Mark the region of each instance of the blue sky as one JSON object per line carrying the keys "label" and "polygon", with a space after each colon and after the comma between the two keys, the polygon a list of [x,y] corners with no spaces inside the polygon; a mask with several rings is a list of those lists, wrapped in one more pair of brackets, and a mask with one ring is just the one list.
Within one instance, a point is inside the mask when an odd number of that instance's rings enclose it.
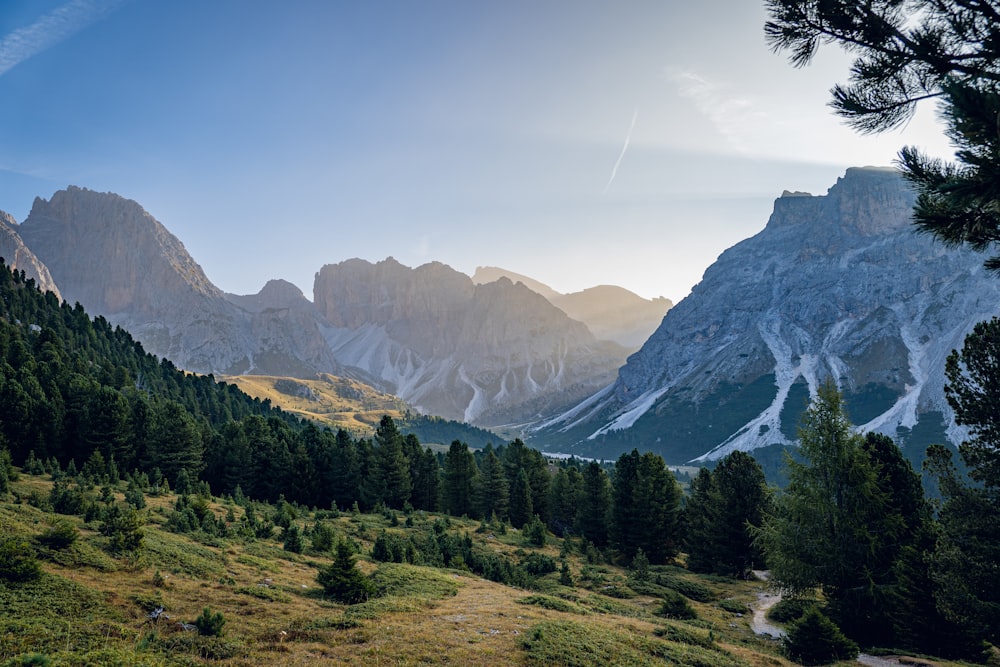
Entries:
{"label": "blue sky", "polygon": [[0,207],[23,221],[33,201],[71,184],[134,198],[180,239],[214,282],[227,292],[254,293],[270,278],[290,279],[311,298],[313,275],[324,265],[357,256],[374,261],[390,255],[411,267],[436,259],[471,274],[477,265],[503,266],[569,292],[598,284],[619,284],[647,297],[683,298],[721,251],[763,228],[775,198],[785,189],[824,193],[849,166],[887,165],[907,142],[946,157],[949,149],[929,106],[902,132],[862,138],[843,125],[827,108],[829,87],[846,77],[848,60],[830,47],[809,68],[795,69],[763,43],[764,3],[751,0],[648,1],[528,0],[363,0],[4,0],[0,10]]}

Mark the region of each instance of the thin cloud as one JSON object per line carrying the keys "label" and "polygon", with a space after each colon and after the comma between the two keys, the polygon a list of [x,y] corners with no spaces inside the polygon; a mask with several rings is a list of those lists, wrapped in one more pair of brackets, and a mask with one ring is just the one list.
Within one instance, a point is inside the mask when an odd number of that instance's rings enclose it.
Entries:
{"label": "thin cloud", "polygon": [[64,40],[112,12],[127,0],[72,0],[42,16],[30,25],[13,31],[0,39],[0,76],[19,64]]}
{"label": "thin cloud", "polygon": [[751,152],[746,138],[753,127],[765,120],[765,115],[754,101],[747,97],[736,94],[730,87],[709,80],[694,72],[668,67],[666,74],[683,97],[690,99],[734,149],[742,153]]}
{"label": "thin cloud", "polygon": [[604,190],[604,194],[607,194],[616,176],[618,170],[622,162],[631,140],[631,137],[635,127],[637,119],[637,108],[633,113],[630,126],[625,138],[623,146],[617,159],[613,167],[608,181]]}

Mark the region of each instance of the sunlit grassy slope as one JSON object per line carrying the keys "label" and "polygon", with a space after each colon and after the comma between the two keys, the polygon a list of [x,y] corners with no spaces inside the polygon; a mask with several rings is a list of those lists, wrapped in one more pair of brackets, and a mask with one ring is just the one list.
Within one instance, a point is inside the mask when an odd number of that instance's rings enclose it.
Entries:
{"label": "sunlit grassy slope", "polygon": [[[639,581],[618,565],[588,561],[577,544],[548,535],[544,548],[527,547],[524,536],[514,529],[426,513],[341,513],[295,508],[294,524],[307,534],[319,520],[359,547],[358,567],[371,577],[380,595],[358,604],[344,605],[327,598],[315,579],[319,569],[331,562],[329,553],[312,550],[307,536],[303,553],[287,552],[277,538],[217,538],[201,532],[178,534],[164,528],[177,497],[170,494],[146,496],[144,546],[140,557],[113,557],[96,520],[86,524],[80,516],[62,517],[81,531],[77,542],[64,550],[43,546],[38,539],[57,517],[44,508],[52,485],[47,476],[20,475],[9,498],[0,502],[0,538],[19,537],[42,563],[41,578],[16,584],[0,578],[0,665],[229,665],[250,667],[284,665],[564,665],[568,666],[645,665],[778,667],[791,664],[780,656],[778,643],[752,634],[748,608],[765,584],[694,575],[676,566],[653,567],[650,578]],[[526,590],[488,581],[461,567],[446,568],[376,562],[371,558],[373,543],[382,531],[419,543],[441,533],[468,536],[477,547],[522,563],[537,553],[568,564],[571,582],[557,571],[537,576]],[[697,617],[687,621],[659,615],[665,583],[688,595]],[[204,636],[181,625],[193,623],[206,607],[225,618],[222,636]],[[216,517],[238,522],[247,509],[229,499],[212,498],[209,506]],[[149,611],[161,606],[170,618],[149,619]],[[268,517],[273,508],[254,504],[256,515]],[[122,502],[123,483],[116,488],[115,501]]]}
{"label": "sunlit grassy slope", "polygon": [[[97,521],[85,524],[80,516],[67,517],[82,533],[75,545],[61,550],[42,546],[36,539],[56,516],[44,508],[51,484],[47,477],[20,476],[11,498],[0,504],[2,535],[23,537],[42,562],[42,578],[28,583],[0,583],[0,664],[21,664],[29,654],[45,655],[51,665],[312,665],[316,664],[593,665],[620,664],[737,665],[781,665],[774,645],[751,634],[747,615],[726,611],[750,603],[761,584],[697,578],[675,567],[669,574],[702,583],[711,599],[692,603],[700,617],[692,621],[670,620],[656,615],[658,597],[630,589],[626,571],[614,565],[589,562],[574,549],[564,555],[575,584],[559,584],[559,572],[544,574],[527,590],[488,581],[465,570],[374,562],[370,557],[373,541],[383,529],[421,539],[431,534],[438,515],[415,513],[409,516],[322,513],[318,516],[360,547],[358,567],[373,578],[381,596],[349,607],[326,599],[315,579],[319,568],[331,562],[328,554],[307,550],[300,554],[285,551],[277,539],[240,539],[168,532],[164,526],[176,499],[173,495],[148,496],[145,510],[144,551],[139,559],[112,556]],[[521,533],[450,518],[448,531],[468,535],[478,546],[506,554],[514,563],[536,550],[560,561],[562,541],[550,535],[544,549],[526,547]],[[193,623],[206,606],[225,617],[223,637],[202,636],[178,624]],[[212,500],[212,510],[221,518],[231,510],[237,521],[246,510],[232,501]],[[296,524],[308,531],[318,518],[316,513],[300,508]],[[146,615],[160,605],[171,618],[153,622]]]}
{"label": "sunlit grassy slope", "polygon": [[395,396],[379,392],[370,386],[351,379],[321,373],[316,379],[296,379],[272,376],[250,375],[226,376],[219,379],[237,386],[246,393],[261,400],[270,400],[272,404],[285,410],[334,428],[341,427],[354,432],[368,432],[376,426],[383,415],[387,414],[397,419],[406,411],[406,404]]}

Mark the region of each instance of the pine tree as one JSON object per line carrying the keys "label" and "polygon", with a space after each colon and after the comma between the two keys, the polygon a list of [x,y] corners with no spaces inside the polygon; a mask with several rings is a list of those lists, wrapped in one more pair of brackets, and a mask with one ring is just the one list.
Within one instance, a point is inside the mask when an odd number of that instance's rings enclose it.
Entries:
{"label": "pine tree", "polygon": [[505,520],[507,516],[509,503],[509,489],[502,463],[495,453],[491,444],[487,444],[484,450],[475,487],[476,497],[476,512],[480,517],[488,518],[495,515],[499,520]]}
{"label": "pine tree", "polygon": [[592,461],[585,467],[582,475],[583,483],[577,515],[577,524],[582,535],[597,548],[603,548],[608,545],[609,533],[609,518],[611,510],[611,491],[610,482],[606,473],[597,462]]}
{"label": "pine tree", "polygon": [[409,500],[412,489],[412,483],[410,477],[410,465],[403,452],[403,438],[391,417],[384,414],[375,432],[374,443],[374,465],[370,472],[373,488],[377,489],[377,502],[383,502],[388,507],[399,509]]}
{"label": "pine tree", "polygon": [[466,443],[455,440],[451,444],[445,458],[442,485],[443,504],[445,511],[455,516],[474,515],[473,496],[474,482],[477,472],[474,458]]}
{"label": "pine tree", "polygon": [[529,479],[526,471],[521,469],[511,486],[510,493],[509,515],[512,526],[519,529],[525,526],[535,515],[533,511],[533,503]]}
{"label": "pine tree", "polygon": [[326,594],[335,600],[344,604],[355,604],[364,601],[376,595],[376,589],[371,580],[355,567],[355,555],[349,543],[344,540],[339,540],[335,548],[334,560],[330,565],[320,570],[317,576],[317,581],[323,588]]}

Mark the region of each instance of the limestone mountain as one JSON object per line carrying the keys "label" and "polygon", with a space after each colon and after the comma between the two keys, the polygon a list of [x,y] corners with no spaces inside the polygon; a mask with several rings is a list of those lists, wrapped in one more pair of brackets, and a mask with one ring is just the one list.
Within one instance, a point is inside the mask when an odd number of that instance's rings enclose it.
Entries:
{"label": "limestone mountain", "polygon": [[945,356],[960,345],[974,324],[1000,312],[1000,281],[984,272],[980,255],[950,248],[914,231],[910,218],[915,195],[894,171],[885,169],[851,168],[823,197],[787,192],[779,198],[764,230],[724,252],[687,297],[665,315],[661,326],[619,372],[617,381],[572,409],[540,426],[533,437],[546,448],[610,456],[636,445],[658,451],[670,462],[718,458],[733,450],[750,450],[795,440],[797,423],[808,399],[825,378],[833,378],[844,393],[852,420],[864,429],[884,432],[918,452],[931,441],[960,441],[961,434],[943,397]]}
{"label": "limestone mountain", "polygon": [[[318,332],[318,314],[310,324],[308,311],[311,306],[301,295],[288,294],[290,285],[267,286],[261,294],[236,304],[217,288],[186,250],[181,242],[136,202],[110,193],[100,193],[72,186],[54,194],[50,200],[36,198],[29,216],[17,229],[26,243],[48,267],[68,303],[80,302],[91,314],[100,315],[130,331],[147,351],[169,359],[185,370],[218,373],[273,372],[280,369],[290,375],[334,371],[336,367]],[[282,307],[273,307],[281,299],[288,302]]]}
{"label": "limestone mountain", "polygon": [[543,296],[573,319],[584,322],[597,339],[613,341],[631,351],[637,350],[658,327],[664,315],[673,305],[671,301],[663,297],[646,299],[624,288],[610,285],[600,285],[577,292],[563,294],[540,282],[523,275],[497,267],[487,267],[479,266],[473,275],[473,281],[478,284],[492,282],[502,277],[521,283]]}
{"label": "limestone mountain", "polygon": [[627,352],[613,343],[596,340],[590,331],[534,292],[505,279],[477,287],[470,278],[438,262],[411,270],[390,259],[374,265],[356,259],[323,268],[317,275],[313,303],[288,281],[272,280],[256,295],[227,295],[214,286],[180,241],[137,203],[114,194],[71,187],[55,193],[50,200],[36,199],[28,218],[14,230],[49,269],[64,298],[130,331],[146,350],[172,361],[184,370],[221,375],[248,374],[313,378],[325,373],[358,380],[395,393],[425,413],[487,425],[535,419],[572,404],[612,380]]}
{"label": "limestone mountain", "polygon": [[27,277],[34,280],[41,291],[51,291],[61,298],[59,291],[47,268],[24,243],[18,232],[16,220],[8,213],[0,210],[0,255],[10,267],[24,272]]}
{"label": "limestone mountain", "polygon": [[582,323],[576,322],[537,293],[505,278],[477,286],[468,276],[437,262],[411,269],[390,258],[374,264],[356,259],[322,267],[314,284],[314,303],[332,326],[326,337],[339,362],[361,368],[389,383],[397,395],[425,412],[488,426],[536,419],[585,396],[612,379],[625,351],[613,343],[598,341]]}

